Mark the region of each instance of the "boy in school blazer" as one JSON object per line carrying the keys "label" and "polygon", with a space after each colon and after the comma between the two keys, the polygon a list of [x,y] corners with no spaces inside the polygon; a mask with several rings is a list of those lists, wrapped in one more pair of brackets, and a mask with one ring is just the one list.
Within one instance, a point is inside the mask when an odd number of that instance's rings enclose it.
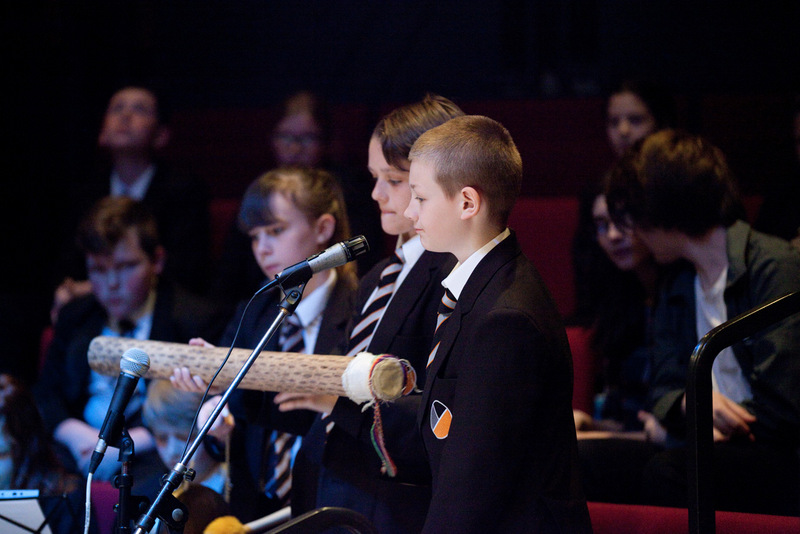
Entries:
{"label": "boy in school blazer", "polygon": [[412,147],[410,181],[413,197],[406,213],[427,250],[454,253],[459,263],[443,282],[451,312],[442,314],[430,358],[418,421],[432,472],[432,500],[423,532],[591,532],[591,523],[578,480],[576,438],[571,408],[572,364],[564,328],[555,306],[537,271],[521,251],[515,236],[505,225],[520,188],[522,173],[520,156],[507,130],[487,117],[467,116],[454,119],[423,134]]}

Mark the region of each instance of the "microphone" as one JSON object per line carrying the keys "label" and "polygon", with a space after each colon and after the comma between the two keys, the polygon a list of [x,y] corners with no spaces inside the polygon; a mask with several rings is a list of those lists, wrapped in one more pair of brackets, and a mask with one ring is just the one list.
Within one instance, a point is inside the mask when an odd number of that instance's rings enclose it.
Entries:
{"label": "microphone", "polygon": [[89,466],[89,473],[93,474],[101,462],[109,442],[115,439],[121,433],[124,420],[124,411],[134,392],[139,379],[146,374],[150,366],[150,359],[146,352],[138,348],[130,348],[123,353],[120,363],[121,371],[105,418],[99,433],[97,444],[93,452]]}
{"label": "microphone", "polygon": [[323,251],[285,269],[276,276],[275,280],[281,284],[296,285],[307,282],[312,276],[318,272],[343,265],[369,251],[369,246],[365,237],[361,235],[333,245]]}

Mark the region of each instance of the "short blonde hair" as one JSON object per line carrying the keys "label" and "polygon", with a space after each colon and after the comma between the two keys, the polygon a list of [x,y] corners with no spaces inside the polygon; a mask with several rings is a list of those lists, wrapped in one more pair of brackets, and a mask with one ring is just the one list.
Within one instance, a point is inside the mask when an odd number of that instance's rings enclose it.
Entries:
{"label": "short blonde hair", "polygon": [[422,134],[410,150],[409,159],[422,161],[433,166],[436,180],[448,197],[453,198],[463,187],[474,187],[487,202],[490,219],[502,226],[506,225],[511,211],[520,193],[522,180],[522,164],[521,157],[509,132],[498,122],[485,116],[464,116],[454,118]]}

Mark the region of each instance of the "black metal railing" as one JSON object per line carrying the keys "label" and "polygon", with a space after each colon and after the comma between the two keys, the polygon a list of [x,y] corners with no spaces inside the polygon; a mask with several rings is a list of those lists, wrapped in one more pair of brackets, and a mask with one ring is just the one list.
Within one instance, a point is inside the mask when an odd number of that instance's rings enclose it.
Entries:
{"label": "black metal railing", "polygon": [[722,350],[800,311],[800,292],[795,292],[783,296],[749,310],[711,330],[697,344],[690,361],[686,393],[688,444],[690,448],[688,462],[689,514],[689,533],[714,533],[716,529],[715,518],[713,475],[713,428],[711,371],[714,360]]}

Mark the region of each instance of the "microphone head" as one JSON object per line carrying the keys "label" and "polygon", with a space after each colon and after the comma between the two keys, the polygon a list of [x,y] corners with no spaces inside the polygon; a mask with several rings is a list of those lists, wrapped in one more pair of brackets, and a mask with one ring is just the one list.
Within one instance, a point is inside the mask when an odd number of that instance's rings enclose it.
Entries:
{"label": "microphone head", "polygon": [[120,365],[121,371],[132,376],[139,378],[143,377],[149,369],[150,365],[150,359],[148,355],[144,350],[134,347],[132,347],[125,351],[121,358]]}
{"label": "microphone head", "polygon": [[342,243],[345,248],[348,257],[348,261],[351,261],[357,257],[364,254],[370,250],[367,240],[364,235],[359,235],[343,242]]}

